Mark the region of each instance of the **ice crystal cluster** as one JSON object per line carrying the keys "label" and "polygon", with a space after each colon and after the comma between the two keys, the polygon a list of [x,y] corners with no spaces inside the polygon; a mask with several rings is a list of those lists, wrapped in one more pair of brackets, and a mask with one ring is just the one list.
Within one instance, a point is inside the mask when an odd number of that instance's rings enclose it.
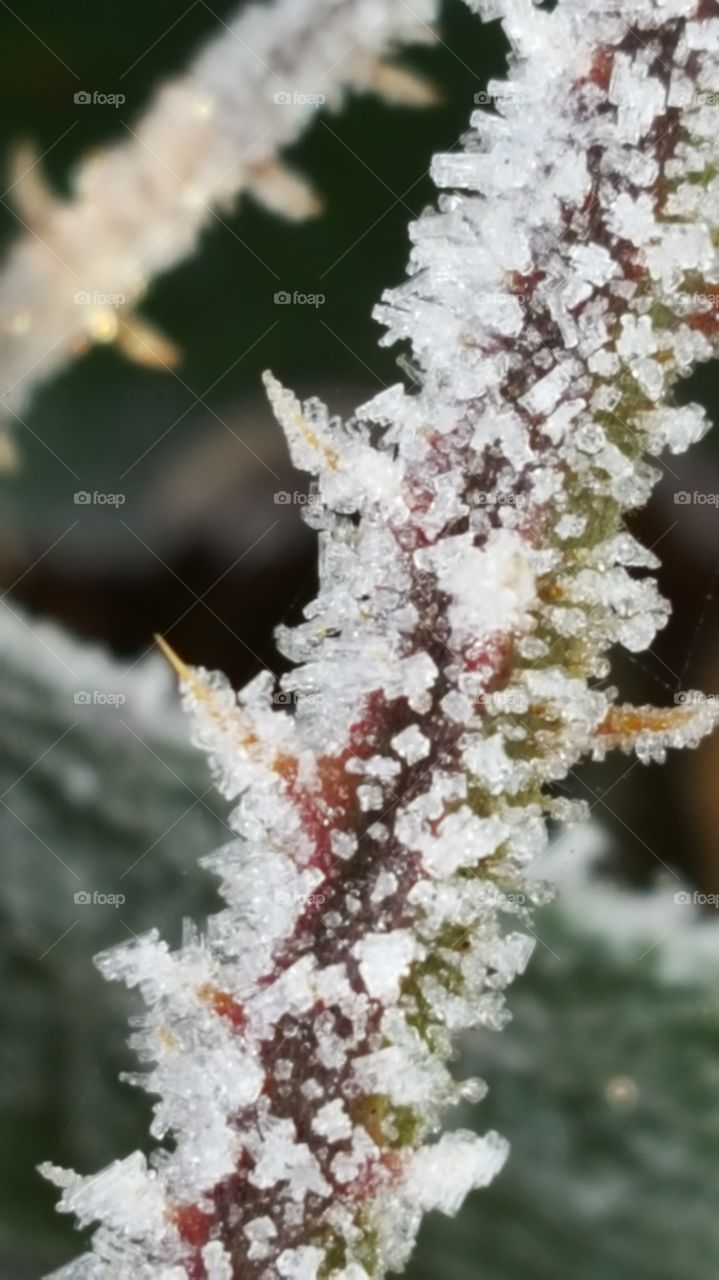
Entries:
{"label": "ice crystal cluster", "polygon": [[414,223],[409,281],[386,296],[378,311],[389,343],[409,341],[418,383],[385,390],[344,425],[314,401],[302,406],[268,375],[269,394],[297,465],[317,478],[311,517],[321,540],[321,586],[303,624],[278,638],[295,667],[283,685],[294,697],[291,711],[273,704],[273,678],[263,673],[237,696],[220,676],[179,666],[187,704],[224,796],[236,802],[231,821],[238,837],[206,862],[221,878],[227,907],[174,953],[154,934],[98,958],[105,975],[141,988],[148,1010],[133,1040],[147,1068],[137,1079],[158,1098],[152,1136],[166,1143],[148,1160],[136,1152],[93,1178],[49,1170],[81,1224],[99,1221],[91,1252],[59,1273],[66,1280],[363,1280],[403,1268],[425,1210],[455,1211],[470,1190],[488,1183],[506,1159],[502,1137],[441,1130],[443,1114],[460,1098],[481,1097],[481,1081],[456,1081],[451,1069],[453,1039],[469,1027],[501,1028],[507,1016],[503,991],[527,963],[532,944],[521,923],[541,892],[529,870],[547,848],[546,816],[576,816],[550,789],[579,761],[617,747],[655,760],[670,746],[693,745],[713,726],[714,710],[697,700],[666,710],[621,706],[607,681],[609,648],[645,649],[668,615],[651,573],[658,562],[624,527],[625,514],[645,504],[658,473],[644,455],[685,449],[707,429],[703,409],[671,402],[672,384],[716,349],[719,205],[718,117],[713,94],[719,74],[719,4],[712,0],[560,0],[551,13],[524,0],[479,0],[483,17],[502,17],[513,49],[509,80],[488,86],[496,108],[476,110],[462,149],[434,159],[441,204]]}
{"label": "ice crystal cluster", "polygon": [[414,0],[411,7],[393,0],[275,0],[243,7],[200,52],[186,73],[163,85],[143,117],[129,125],[122,140],[83,160],[74,176],[72,200],[61,199],[45,186],[37,158],[22,147],[9,193],[26,233],[13,245],[0,272],[0,359],[3,371],[2,410],[18,418],[38,385],[94,342],[115,343],[133,359],[158,366],[171,364],[177,355],[172,343],[134,312],[153,278],[194,252],[202,232],[221,221],[240,193],[246,192],[291,220],[308,216],[320,209],[316,193],[280,157],[316,118],[319,103],[336,110],[350,92],[374,92],[391,101],[422,105],[435,98],[431,86],[390,60],[400,46],[430,40],[439,0]]}

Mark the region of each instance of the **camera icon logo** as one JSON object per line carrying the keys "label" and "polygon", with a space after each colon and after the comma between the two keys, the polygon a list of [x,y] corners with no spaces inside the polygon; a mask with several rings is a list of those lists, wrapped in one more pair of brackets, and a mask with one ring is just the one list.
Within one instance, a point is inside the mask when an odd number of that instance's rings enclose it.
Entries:
{"label": "camera icon logo", "polygon": [[84,105],[92,103],[92,96],[90,92],[86,91],[77,91],[74,95],[74,103]]}
{"label": "camera icon logo", "polygon": [[674,703],[677,705],[682,705],[687,703],[689,699],[688,693],[684,691],[681,691],[674,694]]}
{"label": "camera icon logo", "polygon": [[290,305],[292,301],[292,296],[290,292],[285,290],[281,290],[274,293],[274,303],[280,305]]}
{"label": "camera icon logo", "polygon": [[281,706],[292,706],[294,699],[293,695],[290,691],[280,690],[273,694],[273,704]]}
{"label": "camera icon logo", "polygon": [[692,499],[690,493],[686,491],[680,491],[674,494],[674,503],[677,505],[685,505],[690,504]]}
{"label": "camera icon logo", "polygon": [[673,900],[675,904],[684,905],[691,905],[693,900],[691,892],[686,891],[681,891],[674,893]]}
{"label": "camera icon logo", "polygon": [[287,505],[291,503],[292,497],[291,493],[287,491],[277,491],[274,495],[274,503],[277,505]]}
{"label": "camera icon logo", "polygon": [[274,104],[284,105],[288,105],[292,103],[292,94],[287,91],[279,91],[273,95]]}
{"label": "camera icon logo", "polygon": [[92,894],[87,891],[77,891],[74,895],[74,903],[80,905],[86,905],[92,903]]}
{"label": "camera icon logo", "polygon": [[491,105],[493,101],[492,96],[485,91],[479,91],[474,94],[474,103],[477,105]]}
{"label": "camera icon logo", "polygon": [[73,698],[74,704],[79,705],[89,705],[92,701],[92,695],[87,691],[76,691]]}
{"label": "camera icon logo", "polygon": [[73,500],[76,505],[88,505],[91,501],[91,494],[87,491],[79,491],[74,494]]}

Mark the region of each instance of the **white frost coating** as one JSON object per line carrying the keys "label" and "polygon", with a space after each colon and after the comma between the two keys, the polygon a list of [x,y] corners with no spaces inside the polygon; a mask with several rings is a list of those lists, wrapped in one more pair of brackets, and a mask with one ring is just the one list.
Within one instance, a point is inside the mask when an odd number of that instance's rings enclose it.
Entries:
{"label": "white frost coating", "polygon": [[493,854],[509,833],[509,829],[504,821],[498,817],[478,818],[466,805],[444,818],[436,835],[429,830],[415,827],[412,821],[412,813],[397,821],[402,836],[410,847],[418,849],[422,854],[424,866],[429,873],[437,877],[444,877],[452,874],[461,867],[475,864],[479,859]]}
{"label": "white frost coating", "polygon": [[295,1140],[295,1125],[289,1120],[279,1120],[270,1125],[254,1145],[253,1154],[255,1162],[248,1179],[255,1186],[262,1189],[270,1188],[279,1183],[288,1183],[290,1197],[301,1202],[309,1192],[325,1196],[330,1189],[321,1175],[319,1166],[308,1145]]}
{"label": "white frost coating", "polygon": [[[153,934],[100,957],[102,972],[138,988],[148,1008],[132,1040],[150,1069],[141,1079],[158,1098],[153,1135],[170,1141],[148,1164],[137,1155],[90,1179],[51,1173],[64,1189],[62,1208],[102,1222],[89,1255],[62,1271],[63,1280],[184,1280],[231,1260],[232,1280],[311,1275],[364,1280],[371,1250],[373,1279],[403,1268],[425,1208],[455,1212],[467,1192],[492,1177],[506,1155],[501,1139],[452,1133],[432,1146],[448,1106],[481,1093],[481,1083],[456,1081],[450,1068],[454,1034],[506,1023],[505,990],[526,965],[533,943],[520,926],[547,893],[527,872],[547,851],[546,815],[574,820],[578,810],[547,790],[584,759],[619,749],[659,760],[669,747],[695,745],[717,723],[715,704],[694,699],[662,710],[618,705],[608,676],[610,647],[645,648],[669,614],[652,578],[657,559],[624,530],[623,515],[645,504],[658,474],[639,454],[686,447],[706,429],[702,410],[665,401],[677,379],[716,351],[719,322],[708,285],[719,279],[719,146],[715,124],[694,90],[719,82],[719,55],[713,25],[697,20],[699,0],[559,0],[552,12],[524,0],[477,0],[485,16],[503,16],[514,54],[494,112],[476,111],[464,147],[434,161],[433,173],[451,188],[413,226],[410,277],[377,308],[389,342],[408,341],[417,374],[411,391],[390,387],[344,424],[314,400],[302,405],[270,375],[266,383],[295,459],[317,479],[311,521],[320,534],[320,588],[298,628],[279,630],[279,645],[294,667],[282,684],[301,693],[292,714],[273,706],[274,680],[266,673],[237,696],[222,677],[176,664],[198,745],[208,753],[220,792],[236,804],[229,820],[237,837],[206,862],[220,877],[227,906],[174,953]],[[349,0],[336,0],[335,17],[355,11]]]}
{"label": "white frost coating", "polygon": [[535,585],[530,553],[526,543],[518,534],[508,530],[498,530],[491,533],[484,548],[474,547],[471,533],[445,539],[429,550],[416,553],[418,566],[432,570],[440,577],[451,600],[449,615],[453,635],[458,642],[466,641],[469,637],[507,631],[522,622],[534,601]]}
{"label": "white frost coating", "polygon": [[407,930],[399,930],[385,934],[369,934],[353,947],[353,954],[358,958],[360,971],[367,990],[370,996],[387,1004],[396,1000],[399,994],[401,982],[408,972],[414,959],[419,956],[419,949],[413,934]]}
{"label": "white frost coating", "polygon": [[324,1258],[324,1251],[312,1246],[304,1246],[297,1249],[287,1250],[282,1253],[277,1261],[277,1268],[279,1275],[289,1280],[316,1280],[320,1266]]}
{"label": "white frost coating", "polygon": [[436,1209],[450,1215],[456,1214],[469,1191],[488,1185],[505,1164],[509,1151],[508,1144],[493,1132],[482,1138],[463,1130],[441,1136],[439,1142],[416,1153],[409,1164],[405,1185],[406,1194],[425,1212]]}
{"label": "white frost coating", "polygon": [[404,758],[409,765],[414,764],[423,759],[429,754],[431,743],[415,723],[391,739],[391,744],[395,752]]}
{"label": "white frost coating", "polygon": [[261,1217],[249,1221],[244,1229],[244,1233],[250,1244],[248,1252],[248,1259],[252,1261],[265,1258],[271,1254],[273,1242],[277,1235],[277,1230],[270,1217]]}
{"label": "white frost coating", "polygon": [[395,893],[398,887],[398,879],[396,875],[390,872],[381,871],[378,876],[374,887],[372,891],[371,900],[374,904],[382,902]]}
{"label": "white frost coating", "polygon": [[319,1109],[312,1122],[312,1129],[321,1136],[331,1142],[336,1142],[349,1138],[352,1133],[352,1124],[341,1099],[334,1099]]}
{"label": "white frost coating", "polygon": [[123,1160],[116,1161],[103,1172],[100,1194],[92,1187],[92,1181],[50,1165],[43,1166],[43,1171],[55,1184],[63,1189],[63,1204],[67,1204],[83,1225],[88,1225],[98,1217],[102,1217],[108,1227],[119,1232],[138,1229],[149,1237],[154,1233],[165,1234],[167,1230],[167,1201],[165,1192],[155,1173],[148,1170],[145,1157],[137,1151]]}
{"label": "white frost coating", "polygon": [[206,1280],[232,1280],[232,1265],[230,1256],[219,1241],[212,1241],[202,1249],[202,1257],[206,1272]]}

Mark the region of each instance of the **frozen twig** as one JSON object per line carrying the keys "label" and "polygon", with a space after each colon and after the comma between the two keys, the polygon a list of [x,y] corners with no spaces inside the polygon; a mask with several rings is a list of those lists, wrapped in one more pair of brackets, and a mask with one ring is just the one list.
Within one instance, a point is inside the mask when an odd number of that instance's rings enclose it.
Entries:
{"label": "frozen twig", "polygon": [[651,574],[657,562],[624,528],[625,514],[645,504],[658,473],[644,455],[684,449],[707,429],[703,410],[670,402],[675,381],[716,351],[719,196],[716,113],[706,97],[719,72],[719,5],[712,0],[560,0],[551,15],[524,0],[479,5],[485,16],[503,15],[515,52],[509,82],[489,85],[500,111],[476,111],[463,150],[434,158],[441,207],[413,224],[410,278],[378,308],[390,341],[409,340],[420,379],[416,393],[395,385],[342,424],[315,401],[302,406],[269,375],[266,384],[295,463],[317,477],[311,520],[320,531],[321,588],[301,627],[280,631],[280,646],[296,667],[282,682],[294,710],[277,709],[271,675],[262,674],[237,696],[222,677],[175,663],[200,746],[207,751],[238,838],[207,861],[221,878],[227,907],[173,954],[155,933],[99,957],[102,973],[140,987],[149,1010],[133,1042],[152,1070],[136,1079],[158,1098],[152,1135],[171,1142],[149,1161],[136,1152],[92,1179],[50,1169],[63,1194],[61,1208],[100,1223],[91,1253],[59,1274],[66,1280],[363,1280],[403,1268],[425,1210],[455,1211],[469,1190],[487,1184],[506,1158],[503,1138],[440,1130],[444,1111],[461,1097],[481,1097],[480,1081],[456,1081],[449,1068],[455,1033],[479,1026],[500,1029],[507,1017],[503,993],[532,951],[521,921],[541,892],[526,872],[547,850],[545,815],[574,817],[576,810],[545,792],[580,761],[616,747],[659,759],[668,746],[694,746],[715,724],[715,707],[694,697],[665,710],[622,706],[607,680],[612,645],[643,651],[669,613]]}

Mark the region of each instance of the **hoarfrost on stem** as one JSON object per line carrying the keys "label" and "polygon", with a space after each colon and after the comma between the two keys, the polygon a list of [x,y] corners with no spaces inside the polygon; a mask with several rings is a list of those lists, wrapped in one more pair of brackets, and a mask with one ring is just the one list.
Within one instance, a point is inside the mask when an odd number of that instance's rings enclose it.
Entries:
{"label": "hoarfrost on stem", "polygon": [[714,726],[714,708],[695,699],[667,710],[621,706],[606,681],[610,646],[645,647],[668,614],[650,574],[657,562],[623,528],[624,514],[644,504],[658,475],[643,455],[687,446],[708,425],[699,406],[671,407],[665,400],[678,376],[715,352],[719,158],[703,92],[719,72],[719,5],[712,0],[561,0],[551,14],[524,0],[479,0],[484,17],[503,17],[514,50],[510,79],[490,85],[498,110],[475,112],[462,150],[433,161],[441,204],[413,225],[410,278],[377,308],[389,342],[409,340],[421,379],[416,393],[393,386],[342,424],[314,400],[303,407],[268,374],[267,387],[296,463],[315,475],[322,583],[301,627],[280,632],[280,645],[296,665],[283,684],[304,694],[292,713],[272,707],[272,680],[263,675],[236,697],[222,677],[176,663],[199,746],[208,751],[221,793],[233,801],[236,840],[207,861],[221,877],[228,906],[173,954],[154,934],[99,957],[104,974],[140,986],[149,1010],[134,1043],[152,1069],[140,1079],[159,1098],[153,1136],[172,1141],[150,1160],[133,1155],[90,1180],[49,1170],[63,1190],[61,1208],[101,1222],[91,1254],[59,1273],[65,1280],[294,1276],[358,1280],[403,1267],[425,1209],[452,1211],[502,1166],[506,1145],[496,1134],[439,1136],[443,1113],[462,1097],[481,1097],[481,1082],[455,1080],[449,1068],[454,1033],[473,1027],[501,1028],[508,1016],[503,994],[532,951],[521,920],[543,891],[525,873],[546,851],[545,815],[576,816],[544,790],[582,759],[617,748],[660,759],[668,746],[694,745]]}

